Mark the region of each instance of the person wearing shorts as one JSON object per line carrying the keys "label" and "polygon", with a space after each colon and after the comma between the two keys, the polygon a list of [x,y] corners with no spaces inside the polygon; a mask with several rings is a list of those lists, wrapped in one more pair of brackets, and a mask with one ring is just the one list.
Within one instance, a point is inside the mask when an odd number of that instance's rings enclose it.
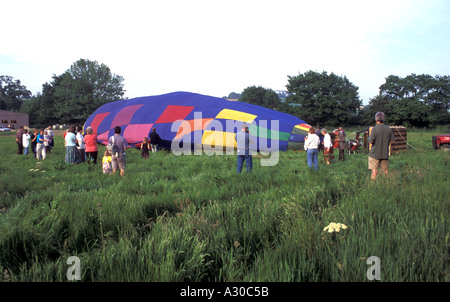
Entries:
{"label": "person wearing shorts", "polygon": [[378,167],[380,167],[382,172],[386,175],[388,174],[389,160],[389,151],[390,143],[395,141],[395,137],[390,127],[384,124],[384,120],[385,116],[383,112],[377,112],[375,116],[376,126],[372,129],[371,134],[369,138],[369,148],[370,148],[368,160],[368,168],[372,171],[371,175],[371,179],[374,180],[376,179],[378,172]]}
{"label": "person wearing shorts", "polygon": [[120,126],[115,126],[114,131],[115,135],[110,137],[109,139],[109,143],[116,145],[118,151],[112,153],[111,163],[112,165],[113,175],[119,168],[120,172],[120,176],[124,176],[126,167],[126,163],[125,152],[128,146],[126,141],[123,136],[119,135],[121,134],[121,130]]}

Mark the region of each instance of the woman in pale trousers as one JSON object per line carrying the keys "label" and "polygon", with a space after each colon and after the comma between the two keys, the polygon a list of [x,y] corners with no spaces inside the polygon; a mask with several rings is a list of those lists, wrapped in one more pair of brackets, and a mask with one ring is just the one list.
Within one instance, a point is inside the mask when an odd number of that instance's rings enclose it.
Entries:
{"label": "woman in pale trousers", "polygon": [[38,136],[37,137],[36,156],[37,159],[45,159],[46,157],[46,153],[45,146],[44,144],[46,140],[44,138],[44,131],[45,130],[41,129]]}

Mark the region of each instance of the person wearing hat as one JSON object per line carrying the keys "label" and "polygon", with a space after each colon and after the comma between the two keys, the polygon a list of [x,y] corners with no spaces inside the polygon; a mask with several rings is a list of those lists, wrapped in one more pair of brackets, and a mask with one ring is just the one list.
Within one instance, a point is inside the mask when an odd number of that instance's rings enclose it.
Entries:
{"label": "person wearing hat", "polygon": [[378,167],[380,167],[382,172],[386,175],[388,174],[389,158],[389,149],[391,142],[395,142],[395,137],[390,127],[384,124],[385,116],[383,112],[377,112],[375,115],[376,126],[372,130],[369,139],[368,167],[371,171],[371,180],[376,180],[378,172]]}

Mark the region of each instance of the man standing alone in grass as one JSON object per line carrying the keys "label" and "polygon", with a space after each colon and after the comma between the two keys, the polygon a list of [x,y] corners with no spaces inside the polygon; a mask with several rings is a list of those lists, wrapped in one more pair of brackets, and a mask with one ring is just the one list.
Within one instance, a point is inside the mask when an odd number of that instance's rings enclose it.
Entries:
{"label": "man standing alone in grass", "polygon": [[369,140],[369,147],[368,168],[372,171],[371,175],[371,179],[374,180],[376,179],[378,171],[378,166],[380,166],[382,171],[386,175],[388,174],[389,158],[389,147],[391,142],[395,141],[395,137],[390,127],[384,124],[384,120],[385,116],[383,112],[377,112],[375,116],[376,126],[372,129],[371,134]]}
{"label": "man standing alone in grass", "polygon": [[241,131],[237,133],[235,138],[237,143],[237,173],[241,173],[243,166],[244,159],[246,163],[247,174],[252,171],[252,156],[250,153],[250,148],[251,140],[249,132],[248,126],[244,124]]}

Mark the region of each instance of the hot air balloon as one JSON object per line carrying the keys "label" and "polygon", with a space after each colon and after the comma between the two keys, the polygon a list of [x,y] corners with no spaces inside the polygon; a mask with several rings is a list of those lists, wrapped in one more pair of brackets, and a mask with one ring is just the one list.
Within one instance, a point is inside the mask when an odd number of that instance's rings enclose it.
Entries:
{"label": "hot air balloon", "polygon": [[136,147],[140,145],[144,137],[148,137],[153,127],[162,139],[160,146],[167,149],[172,149],[180,144],[193,150],[195,146],[205,148],[236,148],[235,133],[240,130],[243,123],[248,124],[250,133],[255,139],[251,149],[257,151],[272,151],[276,149],[281,151],[302,149],[305,137],[311,126],[304,121],[291,115],[251,104],[198,94],[186,92],[176,92],[167,94],[122,100],[108,103],[98,108],[85,122],[84,129],[91,127],[97,135],[99,143],[107,144],[110,136],[114,135],[113,130],[115,126],[120,126],[124,137],[129,145]]}

